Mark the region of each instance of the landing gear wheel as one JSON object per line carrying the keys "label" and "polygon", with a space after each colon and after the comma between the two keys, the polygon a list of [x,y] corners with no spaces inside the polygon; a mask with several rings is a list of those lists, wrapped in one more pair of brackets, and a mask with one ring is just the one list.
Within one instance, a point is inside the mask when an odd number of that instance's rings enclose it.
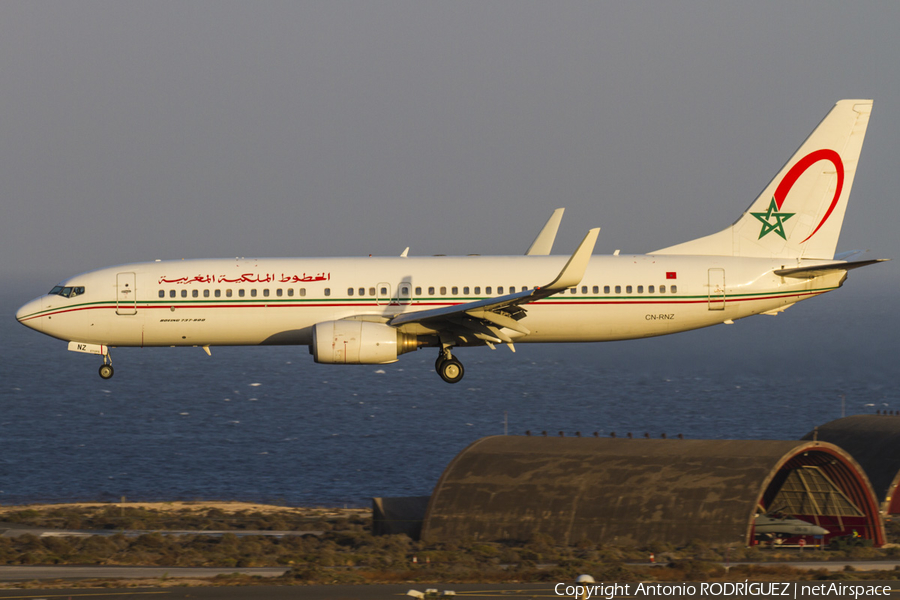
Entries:
{"label": "landing gear wheel", "polygon": [[454,357],[447,359],[439,360],[437,367],[438,373],[443,380],[448,383],[458,383],[463,377],[464,373],[464,369],[460,361]]}
{"label": "landing gear wheel", "polygon": [[447,360],[445,356],[441,353],[436,360],[435,363],[435,369],[439,374],[441,371],[441,366],[445,360]]}
{"label": "landing gear wheel", "polygon": [[113,376],[114,372],[112,365],[104,364],[99,369],[99,373],[100,377],[106,380],[111,378]]}

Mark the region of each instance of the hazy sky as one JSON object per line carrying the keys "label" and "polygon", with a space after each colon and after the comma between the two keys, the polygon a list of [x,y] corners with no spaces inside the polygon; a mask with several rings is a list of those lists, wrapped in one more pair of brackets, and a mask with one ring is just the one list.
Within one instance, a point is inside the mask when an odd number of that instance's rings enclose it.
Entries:
{"label": "hazy sky", "polygon": [[[76,272],[136,260],[216,256],[295,256],[394,255],[410,245],[412,254],[522,254],[554,207],[568,207],[554,252],[570,253],[589,227],[602,226],[597,252],[645,252],[723,229],[741,213],[838,99],[875,98],[875,105],[838,250],[872,248],[872,256],[900,259],[898,142],[900,138],[900,2],[527,2],[523,1],[117,2],[1,2],[0,7],[0,166],[2,278],[36,275],[47,283],[24,293],[23,301]],[[897,262],[852,273],[853,285],[899,285]]]}

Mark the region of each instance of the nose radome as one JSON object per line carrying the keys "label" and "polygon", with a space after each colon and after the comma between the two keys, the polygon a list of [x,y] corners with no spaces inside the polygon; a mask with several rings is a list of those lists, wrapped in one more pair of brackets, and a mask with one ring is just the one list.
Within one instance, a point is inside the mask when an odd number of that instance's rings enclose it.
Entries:
{"label": "nose radome", "polygon": [[31,301],[20,307],[15,316],[19,322],[26,326],[39,331],[42,329],[42,319],[37,315],[42,307],[42,296]]}

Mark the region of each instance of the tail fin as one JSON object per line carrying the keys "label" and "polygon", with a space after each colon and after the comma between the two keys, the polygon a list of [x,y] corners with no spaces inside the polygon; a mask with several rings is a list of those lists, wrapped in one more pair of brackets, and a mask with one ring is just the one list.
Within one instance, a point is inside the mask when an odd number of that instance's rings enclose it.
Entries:
{"label": "tail fin", "polygon": [[732,226],[715,234],[659,250],[650,254],[713,255],[831,259],[834,255],[872,107],[873,100],[840,100],[749,208]]}

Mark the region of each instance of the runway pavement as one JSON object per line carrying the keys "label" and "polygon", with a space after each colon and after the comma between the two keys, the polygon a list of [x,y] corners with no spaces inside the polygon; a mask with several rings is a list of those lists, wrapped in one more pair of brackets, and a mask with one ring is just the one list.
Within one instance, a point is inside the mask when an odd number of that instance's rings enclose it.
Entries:
{"label": "runway pavement", "polygon": [[224,574],[233,574],[237,573],[262,577],[279,577],[288,570],[282,567],[266,568],[218,568],[196,567],[143,567],[121,566],[44,566],[0,565],[0,581],[44,581],[54,579],[133,579],[156,578],[209,578]]}
{"label": "runway pavement", "polygon": [[[0,590],[0,599],[33,600],[264,600],[408,600],[407,592],[411,589],[423,592],[430,587],[441,592],[450,589],[458,599],[486,600],[500,598],[573,598],[555,593],[553,582],[537,584],[407,584],[373,585],[297,586],[203,587],[141,588],[119,589],[34,589]],[[900,598],[900,586],[895,582],[846,582],[801,582],[807,586],[830,585],[863,585],[869,588],[882,585],[888,586],[889,595],[878,595],[877,598]],[[628,594],[614,594],[612,598],[650,598],[657,600],[662,597],[676,599],[700,597],[696,593],[634,594],[636,584],[632,583]],[[803,594],[798,587],[796,596],[792,593],[786,597],[821,600],[824,594],[818,593]],[[772,598],[772,595],[741,594],[741,599]],[[731,595],[707,594],[713,597],[724,598],[737,597]],[[829,595],[854,598],[845,593]],[[788,583],[788,590],[793,592],[793,584]]]}
{"label": "runway pavement", "polygon": [[457,598],[464,599],[527,598],[561,598],[554,593],[552,584],[497,584],[493,585],[477,584],[407,584],[373,585],[299,586],[194,587],[110,589],[0,590],[0,599],[35,600],[209,600],[384,600],[411,599],[406,594],[411,588],[423,592],[429,588],[454,591]]}

